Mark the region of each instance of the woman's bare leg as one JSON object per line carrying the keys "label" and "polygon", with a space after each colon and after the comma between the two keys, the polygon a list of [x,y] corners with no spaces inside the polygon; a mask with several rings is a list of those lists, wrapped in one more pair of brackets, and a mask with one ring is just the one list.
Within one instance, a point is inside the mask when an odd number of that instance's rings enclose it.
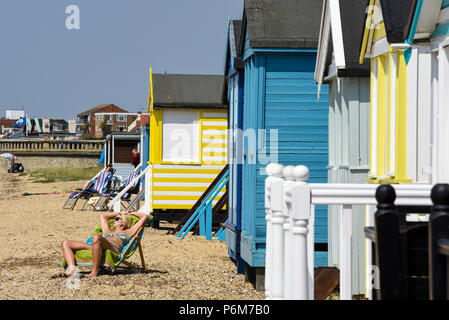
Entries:
{"label": "woman's bare leg", "polygon": [[95,235],[92,240],[92,261],[93,265],[91,273],[86,277],[94,277],[98,276],[99,270],[100,265],[103,251],[106,250],[110,250],[117,253],[117,249],[108,241],[100,235]]}
{"label": "woman's bare leg", "polygon": [[79,250],[91,250],[91,245],[85,243],[80,241],[68,240],[64,240],[61,244],[63,255],[68,265],[66,273],[69,277],[75,270],[75,264],[74,251]]}

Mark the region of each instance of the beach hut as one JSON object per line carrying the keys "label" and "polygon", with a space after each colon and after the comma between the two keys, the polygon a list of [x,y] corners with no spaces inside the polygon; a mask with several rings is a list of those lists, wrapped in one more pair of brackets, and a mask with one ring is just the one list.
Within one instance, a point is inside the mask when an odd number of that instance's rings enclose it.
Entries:
{"label": "beach hut", "polygon": [[[328,130],[329,142],[328,183],[364,183],[368,177],[369,167],[369,129],[370,69],[369,60],[365,59],[363,64],[359,64],[359,55],[365,17],[365,12],[369,1],[351,0],[341,0],[337,1],[325,0],[323,4],[315,74],[315,80],[318,85],[319,95],[322,84],[328,84],[329,104],[329,126]],[[364,293],[365,275],[364,244],[364,236],[363,232],[365,211],[365,206],[354,206],[352,218],[353,231],[352,236],[353,287],[352,292],[356,294]],[[339,252],[338,243],[339,235],[338,206],[329,206],[328,223],[329,236],[328,265],[338,267],[339,263]]]}
{"label": "beach hut", "polygon": [[244,273],[245,267],[244,261],[240,256],[240,243],[241,221],[242,210],[241,206],[242,196],[242,154],[241,145],[239,142],[239,135],[242,131],[243,125],[243,107],[244,85],[244,65],[238,55],[238,51],[240,43],[242,20],[229,20],[227,26],[226,54],[224,92],[223,96],[225,100],[224,103],[229,106],[229,152],[228,156],[229,162],[229,181],[228,220],[226,224],[226,243],[229,249],[229,256],[236,262],[237,268],[237,272]]}
{"label": "beach hut", "polygon": [[[227,164],[227,138],[228,116],[227,106],[223,105],[222,98],[224,75],[218,75],[157,74],[153,74],[152,79],[154,96],[150,113],[149,163],[151,170],[145,177],[145,205],[148,211],[153,213],[156,224],[161,220],[177,221],[183,218]],[[217,195],[217,200],[224,194],[224,190]]]}
{"label": "beach hut", "polygon": [[370,162],[369,183],[431,183],[434,160],[432,156],[432,121],[432,102],[435,98],[432,90],[434,73],[432,66],[432,56],[430,52],[430,41],[436,31],[435,27],[438,21],[443,1],[392,1],[370,0],[360,55],[360,59],[370,58],[371,62],[371,121]]}
{"label": "beach hut", "polygon": [[[372,112],[377,112],[377,117],[373,123],[375,131],[372,135],[373,141],[371,178],[379,181],[430,183],[449,182],[449,170],[446,164],[449,155],[446,139],[449,134],[447,123],[449,119],[447,90],[449,83],[447,75],[449,70],[449,0],[423,1],[398,1],[393,3],[371,0],[373,9],[369,12],[366,23],[378,27],[374,31],[366,27],[362,46],[361,57],[365,56],[371,58],[373,67],[372,76]],[[390,79],[397,73],[396,86],[392,86]],[[387,101],[379,98],[388,93],[391,98]]]}
{"label": "beach hut", "polygon": [[[243,136],[241,143],[243,157],[242,174],[242,211],[240,256],[246,263],[246,273],[249,279],[253,279],[257,288],[262,288],[265,262],[266,230],[264,199],[264,183],[266,176],[265,167],[272,162],[288,165],[304,164],[309,167],[311,172],[309,182],[327,182],[328,137],[328,98],[327,89],[324,85],[319,102],[317,96],[317,85],[314,80],[314,72],[322,7],[322,1],[271,0],[251,1],[245,0],[239,54],[244,64]],[[314,233],[316,252],[315,265],[327,266],[327,208],[317,206]]]}
{"label": "beach hut", "polygon": [[[449,171],[446,164],[449,155],[446,141],[449,134],[447,123],[449,119],[447,90],[449,83],[447,75],[449,71],[449,0],[426,1],[418,0],[411,1],[401,0],[395,1],[371,0],[367,13],[360,55],[360,60],[367,58],[371,59],[370,138],[370,172],[368,182],[375,183],[425,183],[449,182]],[[374,225],[373,208],[366,216],[366,225]],[[371,263],[370,248],[366,246],[367,268]]]}
{"label": "beach hut", "polygon": [[106,136],[105,141],[105,151],[104,166],[111,163],[116,171],[114,175],[118,177],[123,181],[125,180],[134,169],[134,167],[131,163],[132,159],[132,149],[136,148],[140,153],[142,155],[140,151],[141,145],[141,137],[140,133],[120,132],[114,132]]}

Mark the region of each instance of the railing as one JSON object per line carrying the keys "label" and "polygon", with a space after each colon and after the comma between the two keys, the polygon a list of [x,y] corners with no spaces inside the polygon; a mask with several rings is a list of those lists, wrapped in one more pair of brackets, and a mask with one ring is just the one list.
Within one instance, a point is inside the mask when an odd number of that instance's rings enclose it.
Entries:
{"label": "railing", "polygon": [[[268,176],[265,183],[265,201],[267,228],[266,237],[265,292],[267,299],[293,299],[312,300],[314,296],[314,205],[338,205],[340,220],[340,253],[339,258],[340,280],[340,300],[352,300],[352,205],[376,205],[375,192],[378,185],[370,184],[333,184],[305,183],[309,176],[309,169],[304,166],[290,166],[284,167],[279,164],[269,164],[266,169]],[[393,185],[397,196],[395,204],[400,205],[431,205],[430,192],[432,185],[410,184]],[[366,254],[371,258],[370,243],[367,239]]]}
{"label": "railing", "polygon": [[227,166],[222,172],[222,176],[218,179],[218,176],[212,184],[213,186],[212,190],[206,192],[207,195],[188,220],[179,231],[176,236],[181,239],[183,239],[195,224],[199,221],[199,234],[206,237],[207,241],[212,239],[212,233],[213,201],[218,195],[226,186],[229,179],[229,170]]}
{"label": "railing", "polygon": [[[208,187],[206,190],[200,197],[192,207],[189,212],[183,217],[179,223],[174,229],[169,231],[168,234],[177,234],[186,223],[196,211],[201,204],[205,201],[210,192],[214,189],[216,185],[229,170],[229,164],[226,164],[221,171],[214,180]],[[220,201],[225,198],[224,194],[220,200]],[[226,195],[227,197],[227,193],[226,191]]]}
{"label": "railing", "polygon": [[70,154],[74,153],[95,154],[99,154],[102,152],[104,143],[102,140],[55,140],[33,139],[5,139],[0,141],[0,152],[9,152],[19,154],[48,153],[55,154],[53,153]]}

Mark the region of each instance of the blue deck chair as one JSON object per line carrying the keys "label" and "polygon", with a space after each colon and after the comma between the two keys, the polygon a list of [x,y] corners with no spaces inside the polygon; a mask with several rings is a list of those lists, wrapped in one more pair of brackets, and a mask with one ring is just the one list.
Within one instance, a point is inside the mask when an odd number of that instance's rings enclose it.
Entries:
{"label": "blue deck chair", "polygon": [[102,171],[98,176],[95,181],[95,183],[91,182],[87,188],[83,189],[79,189],[72,193],[70,195],[63,207],[65,209],[69,209],[73,210],[76,204],[79,199],[87,199],[83,205],[82,210],[90,198],[95,195],[100,195],[104,193],[108,192],[113,175],[113,173],[111,172]]}
{"label": "blue deck chair", "polygon": [[[132,182],[141,172],[141,167],[136,170],[131,172],[125,182],[123,186],[117,190],[118,192],[105,193],[101,195],[97,202],[92,206],[95,211],[100,211],[107,210],[107,204],[111,199],[115,198],[120,191],[129,186]],[[121,197],[121,201],[125,202],[130,203],[132,194],[138,194],[140,185],[140,179],[135,182],[127,192]],[[122,202],[121,203],[124,209],[126,208]]]}

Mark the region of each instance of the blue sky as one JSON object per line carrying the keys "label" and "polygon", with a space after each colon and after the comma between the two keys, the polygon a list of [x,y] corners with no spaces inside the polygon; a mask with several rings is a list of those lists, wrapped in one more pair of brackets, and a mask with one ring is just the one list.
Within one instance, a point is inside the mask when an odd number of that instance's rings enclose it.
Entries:
{"label": "blue sky", "polygon": [[[77,113],[99,104],[113,103],[131,112],[145,110],[148,97],[149,66],[153,67],[153,73],[223,74],[227,18],[240,19],[243,9],[243,0],[31,0],[0,0],[0,117],[4,117],[6,109],[23,108],[32,117],[75,118]],[[80,11],[80,30],[70,30],[66,29],[66,8],[70,5],[77,5]]]}

